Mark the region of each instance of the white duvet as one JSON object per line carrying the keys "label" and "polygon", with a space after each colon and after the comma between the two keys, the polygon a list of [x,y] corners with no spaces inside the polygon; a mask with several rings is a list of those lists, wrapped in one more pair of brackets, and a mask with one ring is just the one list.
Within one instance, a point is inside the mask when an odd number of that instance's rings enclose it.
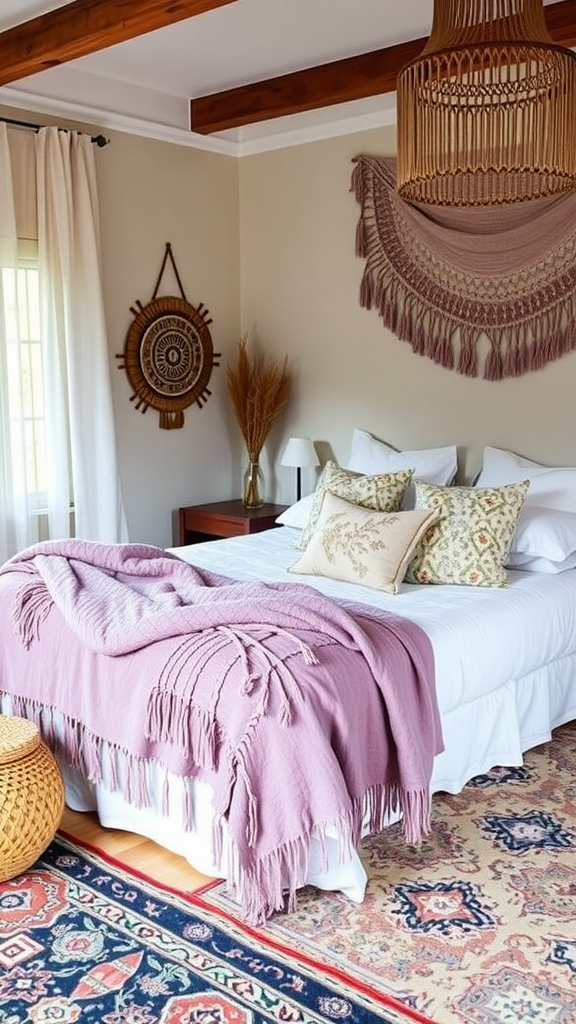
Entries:
{"label": "white duvet", "polygon": [[523,751],[549,739],[553,728],[576,717],[576,569],[557,574],[510,571],[508,588],[487,588],[447,585],[403,585],[397,596],[321,577],[291,574],[286,570],[300,557],[296,545],[301,532],[284,526],[261,533],[171,549],[175,554],[202,567],[241,579],[286,580],[311,584],[329,596],[375,605],[411,619],[427,632],[435,653],[437,694],[442,719],[446,751],[436,759],[432,789],[458,792],[470,778],[497,765],[520,765]]}

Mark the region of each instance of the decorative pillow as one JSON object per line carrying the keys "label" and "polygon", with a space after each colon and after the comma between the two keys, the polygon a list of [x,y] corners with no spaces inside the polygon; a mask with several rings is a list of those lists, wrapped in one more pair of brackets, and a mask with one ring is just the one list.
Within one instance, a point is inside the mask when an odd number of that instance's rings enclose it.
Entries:
{"label": "decorative pillow", "polygon": [[391,513],[371,511],[350,503],[329,492],[325,492],[316,526],[306,550],[297,562],[289,568],[289,572],[317,575],[359,584],[394,594],[398,592],[407,565],[420,539],[437,515],[437,510],[429,509]]}
{"label": "decorative pillow", "polygon": [[415,496],[414,485],[416,479],[442,486],[452,484],[457,472],[457,450],[455,445],[444,447],[410,451],[398,451],[367,432],[356,428],[353,432],[350,455],[347,468],[354,471],[369,474],[398,471],[411,468],[414,472],[413,482],[408,488],[402,507],[414,507]]}
{"label": "decorative pillow", "polygon": [[412,476],[412,470],[403,470],[397,473],[380,474],[371,476],[363,475],[342,468],[332,461],[328,461],[320,476],[315,493],[309,520],[297,547],[301,550],[305,550],[315,528],[320,512],[325,491],[329,490],[338,496],[354,504],[377,511],[396,511],[400,510],[405,493]]}
{"label": "decorative pillow", "polygon": [[299,500],[290,506],[276,518],[275,523],[299,529],[304,529],[308,523],[314,499],[314,494],[309,494]]}
{"label": "decorative pillow", "polygon": [[426,533],[407,570],[406,581],[414,583],[457,584],[476,586],[507,586],[507,575],[504,566],[518,520],[529,486],[528,481],[498,488],[438,487],[420,482],[416,483],[416,508],[431,508],[439,511],[439,518]]}

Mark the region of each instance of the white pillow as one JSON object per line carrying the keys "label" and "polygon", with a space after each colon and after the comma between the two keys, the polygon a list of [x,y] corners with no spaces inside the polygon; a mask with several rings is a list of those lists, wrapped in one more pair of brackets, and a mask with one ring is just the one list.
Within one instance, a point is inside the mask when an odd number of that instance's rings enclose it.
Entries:
{"label": "white pillow", "polygon": [[315,496],[314,492],[311,494],[307,495],[295,503],[290,506],[279,515],[275,521],[278,524],[304,530],[309,520]]}
{"label": "white pillow", "polygon": [[536,572],[552,574],[556,574],[576,568],[576,553],[572,554],[562,561],[555,561],[539,557],[531,557],[526,555],[511,552],[506,563],[508,568],[524,571]]}
{"label": "white pillow", "polygon": [[[456,446],[409,451],[398,451],[364,430],[354,429],[347,469],[366,474],[395,472],[404,469],[414,469],[413,481],[417,480],[442,486],[450,485],[455,478],[457,470],[457,451]],[[413,508],[415,496],[414,482],[409,487],[403,503],[403,508]]]}
{"label": "white pillow", "polygon": [[327,577],[357,584],[393,594],[397,593],[403,580],[406,568],[421,538],[439,514],[436,509],[390,512],[382,512],[355,505],[327,491],[323,495],[320,513],[310,540],[302,556],[289,568],[289,572]]}
{"label": "white pillow", "polygon": [[576,467],[547,467],[505,450],[485,447],[482,469],[475,483],[476,487],[497,486],[529,479],[530,485],[506,563],[509,567],[542,572],[560,572],[574,567],[573,556],[576,551]]}
{"label": "white pillow", "polygon": [[[576,554],[576,512],[530,505],[521,512],[516,532],[509,552],[525,562],[533,558],[543,558],[555,563],[561,563]],[[521,564],[515,558],[515,564]]]}
{"label": "white pillow", "polygon": [[524,507],[524,511],[533,506],[576,512],[576,468],[565,468],[547,467],[504,450],[486,447],[484,451],[483,466],[475,484],[478,487],[491,487],[520,482],[525,479],[530,479],[530,487]]}

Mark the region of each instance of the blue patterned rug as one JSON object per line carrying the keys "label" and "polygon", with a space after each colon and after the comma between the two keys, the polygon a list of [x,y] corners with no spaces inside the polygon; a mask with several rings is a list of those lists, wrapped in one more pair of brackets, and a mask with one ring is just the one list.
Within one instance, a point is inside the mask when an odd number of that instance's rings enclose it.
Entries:
{"label": "blue patterned rug", "polygon": [[195,904],[194,898],[167,891],[98,853],[59,835],[32,869],[14,879],[0,883],[0,1024],[175,1024],[407,1024],[426,1021],[424,1017],[341,970],[316,965],[311,958],[297,958],[288,951],[262,943],[257,934],[241,927],[227,912]]}

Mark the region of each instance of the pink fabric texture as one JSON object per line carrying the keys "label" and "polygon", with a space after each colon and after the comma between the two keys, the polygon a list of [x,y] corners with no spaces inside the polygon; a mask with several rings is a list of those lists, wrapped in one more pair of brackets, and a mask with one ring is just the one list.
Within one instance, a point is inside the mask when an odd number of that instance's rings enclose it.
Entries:
{"label": "pink fabric texture", "polygon": [[[55,752],[92,780],[123,792],[136,806],[157,806],[158,797],[150,791],[147,764],[157,760],[175,775],[208,780],[214,791],[216,853],[222,838],[218,823],[225,821],[230,839],[229,885],[247,920],[258,922],[283,905],[286,888],[290,907],[305,874],[312,832],[337,827],[345,853],[358,844],[365,815],[373,831],[382,827],[387,812],[402,809],[406,841],[416,844],[430,826],[429,783],[434,755],[442,748],[431,645],[420,629],[402,619],[358,605],[342,606],[301,583],[239,583],[203,572],[159,549],[144,545],[106,545],[72,540],[34,545],[0,568],[0,693],[11,695],[14,709],[35,719]],[[193,822],[194,807],[183,808],[183,821]],[[65,737],[56,743],[56,717]],[[169,793],[162,794],[162,809],[169,808]]]}
{"label": "pink fabric texture", "polygon": [[386,327],[412,346],[413,351],[460,373],[495,380],[532,371],[576,348],[576,195],[572,190],[554,197],[488,207],[450,208],[404,202],[396,191],[396,160],[362,155],[356,159],[351,184],[361,209],[356,238],[356,252],[366,260],[360,291],[360,305],[378,311]]}

